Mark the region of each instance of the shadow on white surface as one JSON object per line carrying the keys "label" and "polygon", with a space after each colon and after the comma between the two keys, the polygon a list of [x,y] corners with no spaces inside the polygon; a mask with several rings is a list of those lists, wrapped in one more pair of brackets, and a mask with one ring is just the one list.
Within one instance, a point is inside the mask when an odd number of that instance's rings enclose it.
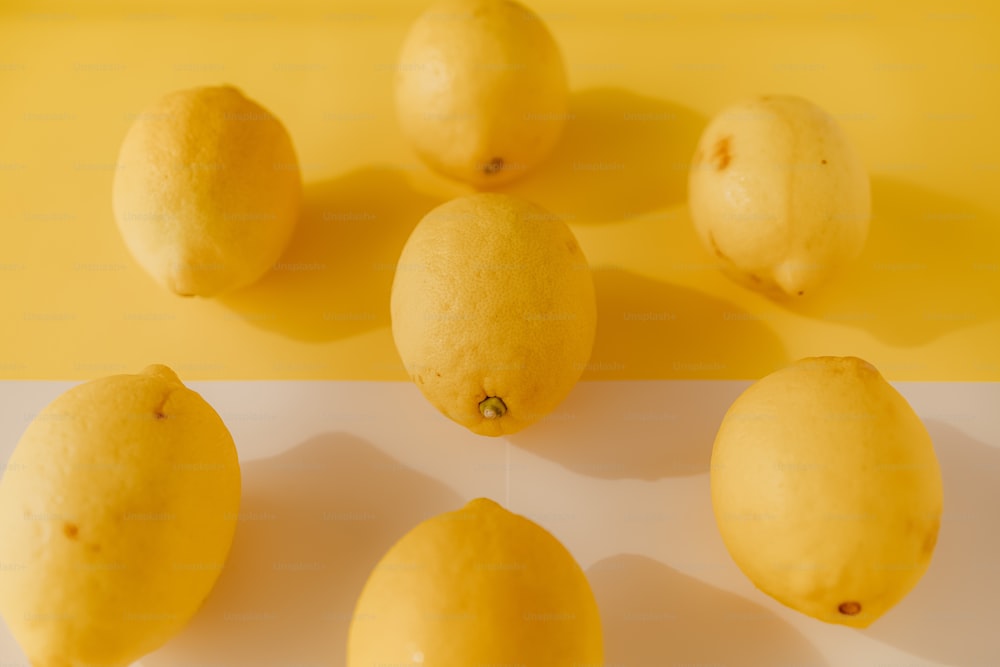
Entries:
{"label": "shadow on white surface", "polygon": [[575,472],[597,478],[655,480],[666,477],[686,476],[707,473],[716,431],[728,407],[747,384],[739,382],[683,383],[629,382],[581,382],[576,385],[560,410],[561,418],[548,419],[508,438],[511,443],[538,456],[554,461]]}
{"label": "shadow on white surface", "polygon": [[1000,449],[975,440],[953,426],[929,418],[925,423],[933,439],[940,463],[944,485],[944,512],[937,545],[930,567],[923,578],[907,597],[864,632],[871,637],[927,659],[947,664],[967,666],[1000,664],[1000,636],[998,632],[1000,589],[997,555],[1000,551],[1000,520],[996,517],[1000,504]]}
{"label": "shadow on white surface", "polygon": [[319,435],[275,457],[243,463],[243,498],[239,523],[230,557],[211,595],[191,623],[164,647],[143,659],[143,667],[175,667],[179,665],[239,665],[243,667],[272,667],[276,665],[343,665],[347,631],[355,602],[371,569],[393,543],[421,520],[460,506],[461,499],[441,483],[409,469],[360,438],[342,432]]}
{"label": "shadow on white surface", "polygon": [[604,629],[606,664],[621,667],[660,667],[664,665],[724,665],[731,667],[770,665],[794,665],[798,667],[820,667],[828,664],[814,646],[794,628],[771,612],[739,596],[694,579],[648,557],[621,553],[596,563],[586,571],[601,610]]}

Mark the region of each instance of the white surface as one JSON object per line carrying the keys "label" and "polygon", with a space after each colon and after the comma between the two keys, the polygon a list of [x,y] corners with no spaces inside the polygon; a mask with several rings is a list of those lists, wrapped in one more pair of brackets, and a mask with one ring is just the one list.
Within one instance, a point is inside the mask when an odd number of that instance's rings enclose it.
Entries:
{"label": "white surface", "polygon": [[[183,633],[142,661],[144,667],[342,665],[347,626],[355,599],[369,571],[386,548],[419,521],[478,496],[489,496],[541,523],[564,542],[588,573],[602,610],[608,666],[725,665],[903,667],[939,665],[992,667],[1000,663],[1000,566],[1000,384],[897,384],[924,420],[938,448],[945,484],[945,515],[930,572],[906,600],[864,632],[827,625],[790,611],[754,589],[730,560],[717,533],[710,505],[707,470],[714,433],[725,411],[747,382],[582,382],[552,418],[506,440],[477,437],[440,416],[411,384],[347,382],[204,382],[191,384],[222,414],[240,449],[244,480],[243,506],[232,554],[210,599]],[[0,461],[6,461],[30,418],[71,384],[55,382],[0,382]],[[5,628],[0,624],[0,667],[29,667]]]}

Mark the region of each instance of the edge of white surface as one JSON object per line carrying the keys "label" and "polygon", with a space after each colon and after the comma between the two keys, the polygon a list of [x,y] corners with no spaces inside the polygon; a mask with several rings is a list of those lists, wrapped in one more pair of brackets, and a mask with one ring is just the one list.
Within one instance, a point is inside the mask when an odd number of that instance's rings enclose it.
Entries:
{"label": "edge of white surface", "polygon": [[[749,381],[641,381],[581,382],[552,418],[518,435],[501,439],[482,438],[450,422],[429,406],[411,383],[316,381],[190,382],[222,415],[238,444],[247,482],[244,497],[260,518],[277,498],[256,497],[283,479],[308,478],[307,470],[355,462],[385,488],[375,493],[351,471],[329,469],[329,484],[350,487],[345,495],[325,495],[325,482],[301,485],[329,502],[331,536],[313,545],[328,558],[338,539],[354,539],[359,556],[343,555],[349,582],[334,582],[331,571],[315,577],[334,589],[324,623],[301,624],[298,648],[286,657],[301,664],[310,655],[340,656],[354,594],[377,555],[415,521],[484,494],[543,524],[564,542],[589,574],[602,605],[611,664],[775,664],[931,666],[984,664],[1000,651],[992,602],[1000,593],[991,558],[1000,545],[995,529],[1000,495],[992,483],[1000,469],[1000,383],[894,383],[926,423],[935,440],[946,484],[946,510],[934,564],[913,594],[864,633],[819,623],[785,608],[755,590],[730,561],[716,532],[708,495],[707,461],[718,420]],[[234,558],[205,608],[180,636],[142,662],[149,667],[183,663],[265,665],[268,653],[266,623],[237,625],[239,604],[261,603],[248,589],[245,568],[261,562],[234,546]],[[32,415],[76,382],[0,380],[0,460],[5,462]],[[250,514],[241,531],[258,549],[275,536],[282,538],[266,558],[302,560],[310,545],[290,546],[292,533]],[[9,634],[0,625],[0,666],[28,667]],[[292,646],[296,631],[279,624],[272,642]],[[322,602],[308,587],[301,590],[303,614]],[[686,611],[679,617],[669,598],[683,597]],[[297,602],[273,590],[275,605]],[[314,502],[290,488],[298,502]],[[346,459],[322,457],[338,450]]]}

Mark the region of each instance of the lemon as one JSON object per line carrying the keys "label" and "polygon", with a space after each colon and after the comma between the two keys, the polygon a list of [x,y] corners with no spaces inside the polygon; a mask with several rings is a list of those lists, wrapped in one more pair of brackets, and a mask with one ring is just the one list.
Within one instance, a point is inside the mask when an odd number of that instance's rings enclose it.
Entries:
{"label": "lemon", "polygon": [[703,245],[721,261],[728,274],[747,286],[772,295],[798,297],[812,292],[859,255],[867,239],[871,211],[869,178],[863,164],[834,118],[811,102],[795,96],[770,95],[739,102],[719,113],[704,130],[695,153],[689,180],[689,203],[691,216]]}
{"label": "lemon", "polygon": [[460,509],[425,520],[400,539],[375,566],[358,599],[348,633],[347,666],[398,665],[456,666],[465,665],[519,665],[527,667],[603,666],[603,638],[597,605],[584,573],[566,548],[545,529],[525,518],[508,511],[489,499],[479,498]]}
{"label": "lemon", "polygon": [[453,178],[481,187],[511,181],[536,166],[550,153],[562,131],[567,115],[567,74],[560,50],[543,21],[531,10],[511,0],[445,0],[430,7],[413,24],[403,44],[395,81],[396,112],[403,132],[422,159],[434,169]]}
{"label": "lemon", "polygon": [[250,284],[259,278],[276,262],[289,241],[298,218],[302,188],[298,162],[288,133],[276,117],[232,86],[191,88],[170,93],[137,116],[123,140],[113,186],[113,211],[124,241],[140,265],[165,287],[180,295],[212,296]]}
{"label": "lemon", "polygon": [[0,562],[11,565],[0,569],[0,611],[33,667],[125,666],[158,647],[182,628],[210,592],[227,556],[233,536],[240,499],[240,472],[233,440],[218,414],[196,393],[186,388],[168,367],[152,365],[138,374],[109,376],[75,386],[44,408],[28,426],[11,457],[0,486]]}
{"label": "lemon", "polygon": [[517,432],[552,412],[573,387],[589,359],[595,334],[596,308],[593,281],[587,261],[571,230],[562,220],[531,203],[509,194],[481,193],[452,200],[431,211],[415,227],[401,253],[393,283],[391,297],[392,333],[401,359],[426,398],[444,414],[478,434],[493,436]]}
{"label": "lemon", "polygon": [[824,621],[865,628],[901,600],[919,581],[931,561],[942,512],[942,481],[933,445],[925,428],[906,400],[869,363],[853,357],[821,357],[801,360],[758,381],[737,398],[725,416],[715,441],[711,466],[711,495],[719,529],[731,556],[758,588],[791,608]]}

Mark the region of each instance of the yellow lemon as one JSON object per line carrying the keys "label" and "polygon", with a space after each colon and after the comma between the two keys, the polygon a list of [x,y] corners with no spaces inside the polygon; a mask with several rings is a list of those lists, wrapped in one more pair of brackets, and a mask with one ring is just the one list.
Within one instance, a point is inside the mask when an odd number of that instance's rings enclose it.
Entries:
{"label": "yellow lemon", "polygon": [[0,485],[0,561],[10,566],[0,569],[0,613],[34,667],[126,666],[161,645],[184,626],[212,589],[228,553],[235,528],[240,498],[240,472],[233,440],[218,414],[195,392],[186,388],[168,367],[152,365],[136,375],[114,375],[78,385],[55,399],[34,418],[16,447]]}
{"label": "yellow lemon", "polygon": [[457,511],[445,513],[422,522],[399,540],[375,566],[358,599],[348,633],[347,666],[402,665],[454,666],[467,665],[518,665],[529,667],[603,666],[602,630],[597,606],[585,574],[565,547],[544,528],[485,499],[476,499]]}
{"label": "yellow lemon", "polygon": [[298,162],[288,133],[278,118],[231,86],[186,89],[168,94],[136,117],[123,142],[113,186],[113,209],[121,234],[134,257],[157,281],[179,295],[211,296],[242,287],[256,281],[276,262],[289,241],[298,218],[302,188]]}
{"label": "yellow lemon", "polygon": [[516,178],[542,161],[559,138],[567,115],[567,76],[560,49],[541,19],[527,7],[509,0],[444,0],[427,9],[413,24],[402,47],[395,83],[396,111],[402,130],[422,159],[439,172],[477,186],[491,186]]}
{"label": "yellow lemon", "polygon": [[720,112],[703,132],[694,156],[689,181],[690,213],[702,243],[722,262],[727,273],[743,284],[766,293],[796,297],[808,294],[860,254],[867,239],[871,209],[869,178],[863,164],[834,118],[816,105],[799,97],[773,94],[743,101]]}
{"label": "yellow lemon", "polygon": [[392,333],[399,353],[408,371],[427,399],[445,415],[477,433],[492,436],[517,432],[548,414],[567,396],[589,360],[595,334],[596,308],[593,282],[587,261],[570,228],[563,221],[530,202],[505,194],[481,193],[449,201],[427,214],[416,226],[403,249],[396,269],[391,296]]}
{"label": "yellow lemon", "polygon": [[821,357],[801,360],[758,381],[737,398],[725,416],[715,441],[711,466],[711,495],[719,529],[732,558],[759,589],[792,608],[823,621],[865,628],[902,599],[919,581],[931,561],[942,512],[942,482],[933,444],[924,426],[907,401],[867,362],[853,357]]}

